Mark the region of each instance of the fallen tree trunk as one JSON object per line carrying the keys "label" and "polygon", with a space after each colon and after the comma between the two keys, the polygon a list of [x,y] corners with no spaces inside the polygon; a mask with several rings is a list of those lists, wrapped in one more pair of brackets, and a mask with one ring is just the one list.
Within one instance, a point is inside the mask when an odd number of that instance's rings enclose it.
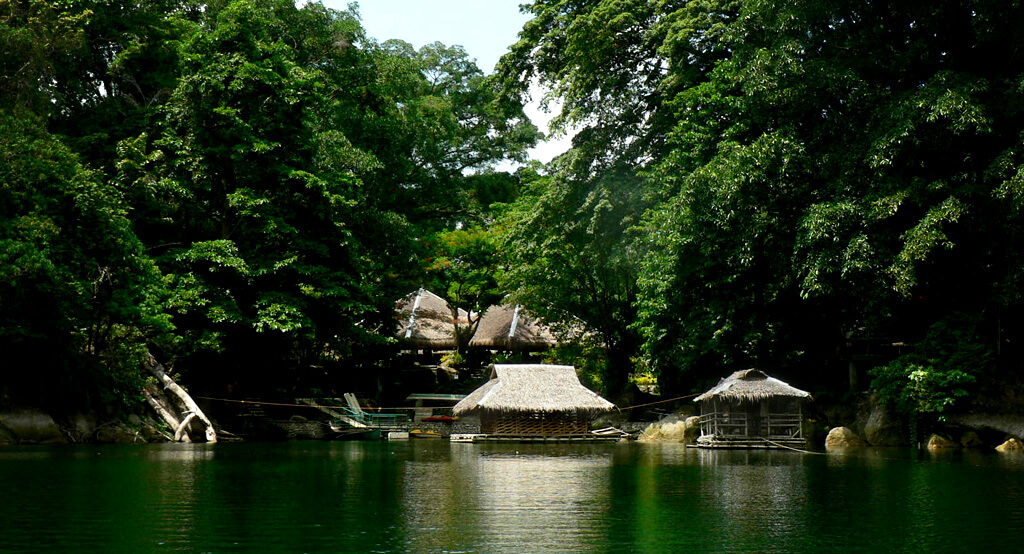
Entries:
{"label": "fallen tree trunk", "polygon": [[213,443],[217,442],[216,431],[212,423],[188,393],[182,388],[165,372],[163,366],[151,354],[148,359],[147,368],[157,379],[165,391],[172,395],[185,409],[186,416],[184,422],[175,427],[175,436],[179,439],[185,425],[193,419],[199,419],[205,426],[205,434],[206,442]]}
{"label": "fallen tree trunk", "polygon": [[[181,427],[181,423],[170,407],[167,406],[161,397],[160,391],[152,384],[147,384],[142,391],[143,395],[147,402],[153,410],[164,422],[171,429],[177,430]],[[176,442],[191,442],[190,438],[186,433],[182,436],[176,436],[172,439]]]}
{"label": "fallen tree trunk", "polygon": [[175,432],[174,439],[176,441],[180,441],[183,437],[187,438],[188,436],[186,429],[189,425],[192,420],[196,417],[196,413],[188,413],[185,418],[178,427]]}

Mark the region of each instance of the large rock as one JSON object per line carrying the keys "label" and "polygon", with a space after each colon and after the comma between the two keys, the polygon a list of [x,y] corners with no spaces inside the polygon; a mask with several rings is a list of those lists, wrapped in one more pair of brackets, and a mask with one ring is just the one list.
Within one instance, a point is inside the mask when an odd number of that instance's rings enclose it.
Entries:
{"label": "large rock", "polygon": [[996,450],[1003,453],[1024,453],[1024,443],[1019,439],[1011,438],[995,448]]}
{"label": "large rock", "polygon": [[684,440],[687,444],[695,444],[701,433],[700,416],[692,416],[685,419]]}
{"label": "large rock", "polygon": [[52,418],[47,414],[38,410],[30,409],[21,409],[0,413],[0,427],[5,427],[16,439],[19,444],[42,444],[65,443],[66,439]]}
{"label": "large rock", "polygon": [[864,426],[865,439],[873,446],[902,446],[906,444],[906,439],[903,430],[902,422],[888,406],[872,398],[870,415]]}
{"label": "large rock", "polygon": [[837,427],[830,430],[826,438],[825,443],[826,449],[854,447],[860,447],[867,446],[867,443],[852,430],[846,427]]}
{"label": "large rock", "polygon": [[961,445],[947,438],[937,434],[932,434],[927,441],[927,450],[934,450],[959,448]]}
{"label": "large rock", "polygon": [[695,443],[700,431],[699,416],[692,416],[684,419],[677,415],[670,415],[657,422],[651,424],[640,434],[639,441],[654,441],[683,442],[689,444]]}

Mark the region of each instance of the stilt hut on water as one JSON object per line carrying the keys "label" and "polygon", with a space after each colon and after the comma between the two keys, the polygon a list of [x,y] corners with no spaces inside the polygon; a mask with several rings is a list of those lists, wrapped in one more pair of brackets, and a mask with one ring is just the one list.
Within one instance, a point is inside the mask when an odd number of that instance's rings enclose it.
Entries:
{"label": "stilt hut on water", "polygon": [[735,372],[722,380],[714,387],[694,400],[700,404],[701,412],[700,420],[701,434],[697,442],[698,447],[752,448],[765,447],[802,447],[807,444],[802,434],[802,403],[813,399],[810,394],[755,369],[748,369]]}
{"label": "stilt hut on water", "polygon": [[454,406],[453,414],[458,417],[479,415],[481,434],[500,437],[566,437],[587,435],[589,431],[589,423],[600,413],[613,409],[614,405],[581,384],[573,366],[536,364],[495,364],[491,370],[491,379]]}

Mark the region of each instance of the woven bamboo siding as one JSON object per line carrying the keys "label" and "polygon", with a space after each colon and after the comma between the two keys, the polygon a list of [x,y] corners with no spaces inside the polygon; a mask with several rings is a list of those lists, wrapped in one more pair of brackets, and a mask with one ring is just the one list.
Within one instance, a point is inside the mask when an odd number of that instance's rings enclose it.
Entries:
{"label": "woven bamboo siding", "polygon": [[534,412],[532,413],[503,415],[489,414],[481,418],[481,431],[486,434],[503,435],[524,435],[547,436],[586,434],[589,430],[588,421],[570,414],[562,413],[548,413]]}

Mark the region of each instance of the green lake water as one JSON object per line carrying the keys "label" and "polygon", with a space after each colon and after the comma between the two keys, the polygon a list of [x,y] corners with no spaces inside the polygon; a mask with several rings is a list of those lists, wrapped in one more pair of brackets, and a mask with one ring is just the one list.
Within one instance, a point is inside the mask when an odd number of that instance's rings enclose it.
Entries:
{"label": "green lake water", "polygon": [[0,449],[0,552],[570,552],[574,553],[649,552],[1024,552],[1024,457],[983,452],[959,452],[938,456],[911,450],[868,450],[849,455],[808,455],[786,451],[703,451],[672,444],[530,445],[482,445],[425,440],[404,442],[312,442],[193,445],[16,447]]}

